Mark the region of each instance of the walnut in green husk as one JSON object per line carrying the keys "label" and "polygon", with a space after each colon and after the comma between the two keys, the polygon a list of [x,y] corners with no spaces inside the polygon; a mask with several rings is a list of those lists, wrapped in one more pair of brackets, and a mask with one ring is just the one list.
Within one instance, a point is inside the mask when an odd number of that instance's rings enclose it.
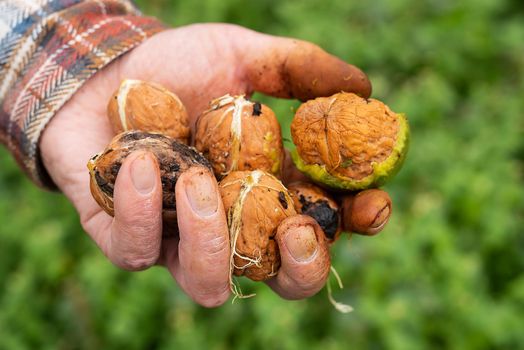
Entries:
{"label": "walnut in green husk", "polygon": [[398,171],[405,157],[408,148],[409,132],[407,120],[403,114],[398,114],[390,110],[388,106],[377,100],[362,98],[355,94],[342,92],[329,97],[321,97],[302,104],[297,111],[291,125],[291,133],[296,149],[291,153],[297,168],[318,183],[335,189],[358,190],[382,185]]}
{"label": "walnut in green husk", "polygon": [[288,188],[293,198],[296,210],[300,213],[310,216],[315,219],[324,232],[329,244],[337,240],[342,230],[341,219],[338,205],[333,198],[330,197],[328,193],[313,184],[304,182],[295,182],[288,185]]}
{"label": "walnut in green husk", "polygon": [[[289,192],[276,177],[260,170],[254,171],[238,171],[232,172],[219,183],[219,188],[227,215],[231,248],[231,272],[238,277],[242,275],[256,281],[266,280],[277,274],[280,266],[280,256],[275,236],[277,228],[283,219],[297,213]],[[232,282],[233,292],[238,295],[236,287]]]}
{"label": "walnut in green husk", "polygon": [[276,176],[280,175],[284,154],[280,126],[272,110],[263,104],[246,99],[244,95],[236,96],[225,95],[211,102],[209,109],[201,114],[196,124],[195,147],[206,156],[212,165],[215,174],[219,179],[233,171],[254,170],[260,170],[268,172]]}
{"label": "walnut in green husk", "polygon": [[159,164],[163,194],[163,210],[164,234],[171,234],[177,231],[175,193],[175,185],[180,175],[191,167],[200,166],[211,169],[209,162],[199,153],[194,149],[171,138],[160,134],[137,131],[128,131],[115,136],[104,151],[92,157],[87,164],[90,174],[90,186],[92,195],[99,205],[110,215],[114,216],[113,193],[116,178],[123,161],[131,152],[140,150],[149,151],[155,156]]}

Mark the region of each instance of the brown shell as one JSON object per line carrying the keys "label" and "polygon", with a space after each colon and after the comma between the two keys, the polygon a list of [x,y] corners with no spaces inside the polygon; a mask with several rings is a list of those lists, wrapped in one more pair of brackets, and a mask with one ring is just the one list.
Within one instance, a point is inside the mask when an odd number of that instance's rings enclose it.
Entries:
{"label": "brown shell", "polygon": [[154,83],[136,80],[124,80],[109,101],[107,109],[109,119],[115,133],[130,130],[137,130],[160,133],[173,138],[185,144],[189,144],[190,132],[188,115],[185,107],[177,96],[162,86]]}
{"label": "brown shell", "polygon": [[346,196],[342,203],[342,212],[344,225],[346,230],[356,233],[371,236],[380,232],[389,220],[392,212],[392,202],[387,192],[379,189],[369,189],[360,192],[353,196]]}
{"label": "brown shell", "polygon": [[280,264],[280,258],[278,246],[275,240],[275,236],[278,226],[283,219],[296,213],[292,199],[288,191],[277,178],[268,173],[258,170],[253,171],[240,171],[232,172],[219,183],[219,187],[223,202],[228,218],[228,223],[232,248],[234,268],[233,273],[238,276],[243,275],[255,281],[265,280],[277,274]]}
{"label": "brown shell", "polygon": [[247,100],[243,95],[239,96],[226,95],[211,102],[210,109],[204,112],[197,121],[195,139],[195,147],[208,158],[218,179],[232,171],[254,170],[259,169],[270,173],[276,176],[280,176],[284,153],[280,126],[273,111],[268,107],[260,103]]}
{"label": "brown shell", "polygon": [[390,155],[395,145],[400,125],[399,120],[389,107],[377,100],[362,98],[355,94],[342,92],[329,97],[322,97],[306,102],[299,107],[291,124],[291,134],[299,155],[306,164],[313,164],[324,165],[329,173],[358,180],[373,174],[373,164],[382,162]]}
{"label": "brown shell", "polygon": [[322,189],[310,183],[302,182],[295,182],[288,185],[288,188],[292,196],[297,212],[307,215],[315,219],[321,228],[329,242],[333,242],[337,240],[342,230],[341,218],[338,204]]}
{"label": "brown shell", "polygon": [[192,166],[201,166],[211,169],[209,163],[202,155],[192,148],[164,135],[139,131],[128,131],[115,136],[105,150],[91,158],[88,163],[90,174],[90,187],[92,195],[99,205],[110,215],[114,216],[113,194],[116,178],[123,161],[131,152],[139,150],[146,150],[154,154],[159,164],[163,193],[163,206],[164,234],[177,232],[175,196],[175,185],[180,175]]}

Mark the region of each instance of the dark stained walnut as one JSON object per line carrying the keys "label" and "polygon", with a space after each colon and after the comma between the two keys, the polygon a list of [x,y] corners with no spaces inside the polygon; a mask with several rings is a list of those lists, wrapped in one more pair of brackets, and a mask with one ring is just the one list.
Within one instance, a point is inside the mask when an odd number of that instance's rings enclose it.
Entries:
{"label": "dark stained walnut", "polygon": [[90,186],[92,195],[99,205],[110,215],[114,216],[113,195],[114,186],[120,168],[124,160],[131,152],[140,150],[149,151],[156,157],[159,166],[163,193],[163,207],[164,233],[177,231],[175,193],[175,185],[180,175],[191,167],[198,166],[211,170],[209,162],[199,153],[194,149],[171,138],[160,134],[137,131],[128,131],[115,136],[105,150],[91,158],[88,163],[90,174]]}
{"label": "dark stained walnut", "polygon": [[310,216],[315,219],[324,232],[326,239],[331,243],[337,240],[342,230],[341,218],[338,205],[333,198],[330,197],[329,194],[314,184],[303,182],[295,182],[288,185],[288,188],[292,196],[297,212]]}

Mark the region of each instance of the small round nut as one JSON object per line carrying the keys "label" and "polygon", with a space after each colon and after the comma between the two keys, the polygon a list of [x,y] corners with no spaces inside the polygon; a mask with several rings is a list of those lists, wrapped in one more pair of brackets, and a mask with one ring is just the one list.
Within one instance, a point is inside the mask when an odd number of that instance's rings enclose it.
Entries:
{"label": "small round nut", "polygon": [[392,212],[392,202],[387,192],[377,189],[368,189],[360,192],[353,196],[348,196],[343,200],[342,209],[343,222],[346,230],[356,233],[371,236],[377,234],[384,228],[390,217]]}
{"label": "small round nut", "polygon": [[109,101],[107,109],[109,119],[115,133],[119,133],[123,131],[136,130],[160,133],[173,138],[187,145],[190,137],[190,132],[188,115],[185,107],[177,96],[159,84],[137,80],[126,79],[122,82]]}
{"label": "small round nut", "polygon": [[321,97],[302,104],[297,111],[291,125],[291,134],[296,148],[291,154],[298,169],[317,182],[335,189],[356,190],[380,186],[395,174],[401,166],[408,148],[409,130],[407,120],[403,114],[394,113],[383,103],[374,99],[364,99],[352,93],[342,92],[329,97]]}
{"label": "small round nut", "polygon": [[294,201],[295,207],[298,212],[314,218],[322,229],[327,240],[331,243],[337,240],[342,230],[342,227],[338,204],[322,189],[310,183],[302,182],[295,182],[287,185]]}
{"label": "small round nut", "polygon": [[284,152],[280,126],[273,111],[263,104],[246,99],[244,95],[236,96],[226,95],[212,101],[208,110],[202,113],[196,124],[195,147],[207,157],[212,165],[216,176],[220,178],[233,171],[254,170],[260,170],[268,172],[276,176],[280,175],[283,162]]}
{"label": "small round nut", "polygon": [[103,152],[92,157],[87,164],[90,174],[90,188],[93,197],[107,214],[114,216],[113,192],[117,176],[124,159],[133,151],[142,150],[149,151],[155,156],[159,166],[163,193],[163,209],[164,235],[174,235],[177,231],[175,192],[175,185],[180,175],[191,167],[197,166],[207,168],[211,172],[210,164],[203,156],[194,149],[171,138],[160,134],[137,131],[129,131],[116,135]]}
{"label": "small round nut", "polygon": [[227,215],[232,256],[231,265],[232,272],[238,276],[243,275],[255,281],[266,280],[277,274],[280,266],[280,256],[275,236],[277,228],[283,219],[297,213],[289,192],[276,177],[260,170],[252,171],[237,171],[229,173],[219,184],[219,188]]}

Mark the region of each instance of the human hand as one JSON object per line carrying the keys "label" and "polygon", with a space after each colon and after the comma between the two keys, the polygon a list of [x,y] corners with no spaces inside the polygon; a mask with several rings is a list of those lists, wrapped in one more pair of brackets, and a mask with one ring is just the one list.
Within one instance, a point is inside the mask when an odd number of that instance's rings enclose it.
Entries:
{"label": "human hand", "polygon": [[[150,154],[136,151],[124,161],[116,181],[114,194],[115,216],[111,218],[97,205],[90,193],[86,160],[105,147],[114,135],[106,115],[106,103],[123,78],[138,79],[160,83],[178,95],[187,108],[193,128],[198,115],[212,99],[225,94],[250,94],[255,91],[279,97],[306,99],[333,94],[341,90],[358,93],[365,97],[370,95],[371,87],[367,77],[359,70],[324,52],[314,45],[300,41],[261,34],[231,25],[208,24],[182,27],[157,34],[92,77],[53,118],[42,135],[40,149],[45,167],[56,184],[71,201],[79,213],[82,226],[109,259],[119,267],[129,270],[143,270],[155,264],[166,266],[182,289],[196,302],[209,307],[222,304],[229,296],[229,237],[226,220],[216,181],[211,173],[195,168],[183,174],[175,186],[179,235],[177,239],[162,239],[161,188],[158,166]],[[277,239],[280,248],[282,264],[279,274],[267,283],[281,296],[291,299],[309,297],[322,288],[328,275],[330,263],[326,243],[311,226],[295,225],[288,221]]]}

